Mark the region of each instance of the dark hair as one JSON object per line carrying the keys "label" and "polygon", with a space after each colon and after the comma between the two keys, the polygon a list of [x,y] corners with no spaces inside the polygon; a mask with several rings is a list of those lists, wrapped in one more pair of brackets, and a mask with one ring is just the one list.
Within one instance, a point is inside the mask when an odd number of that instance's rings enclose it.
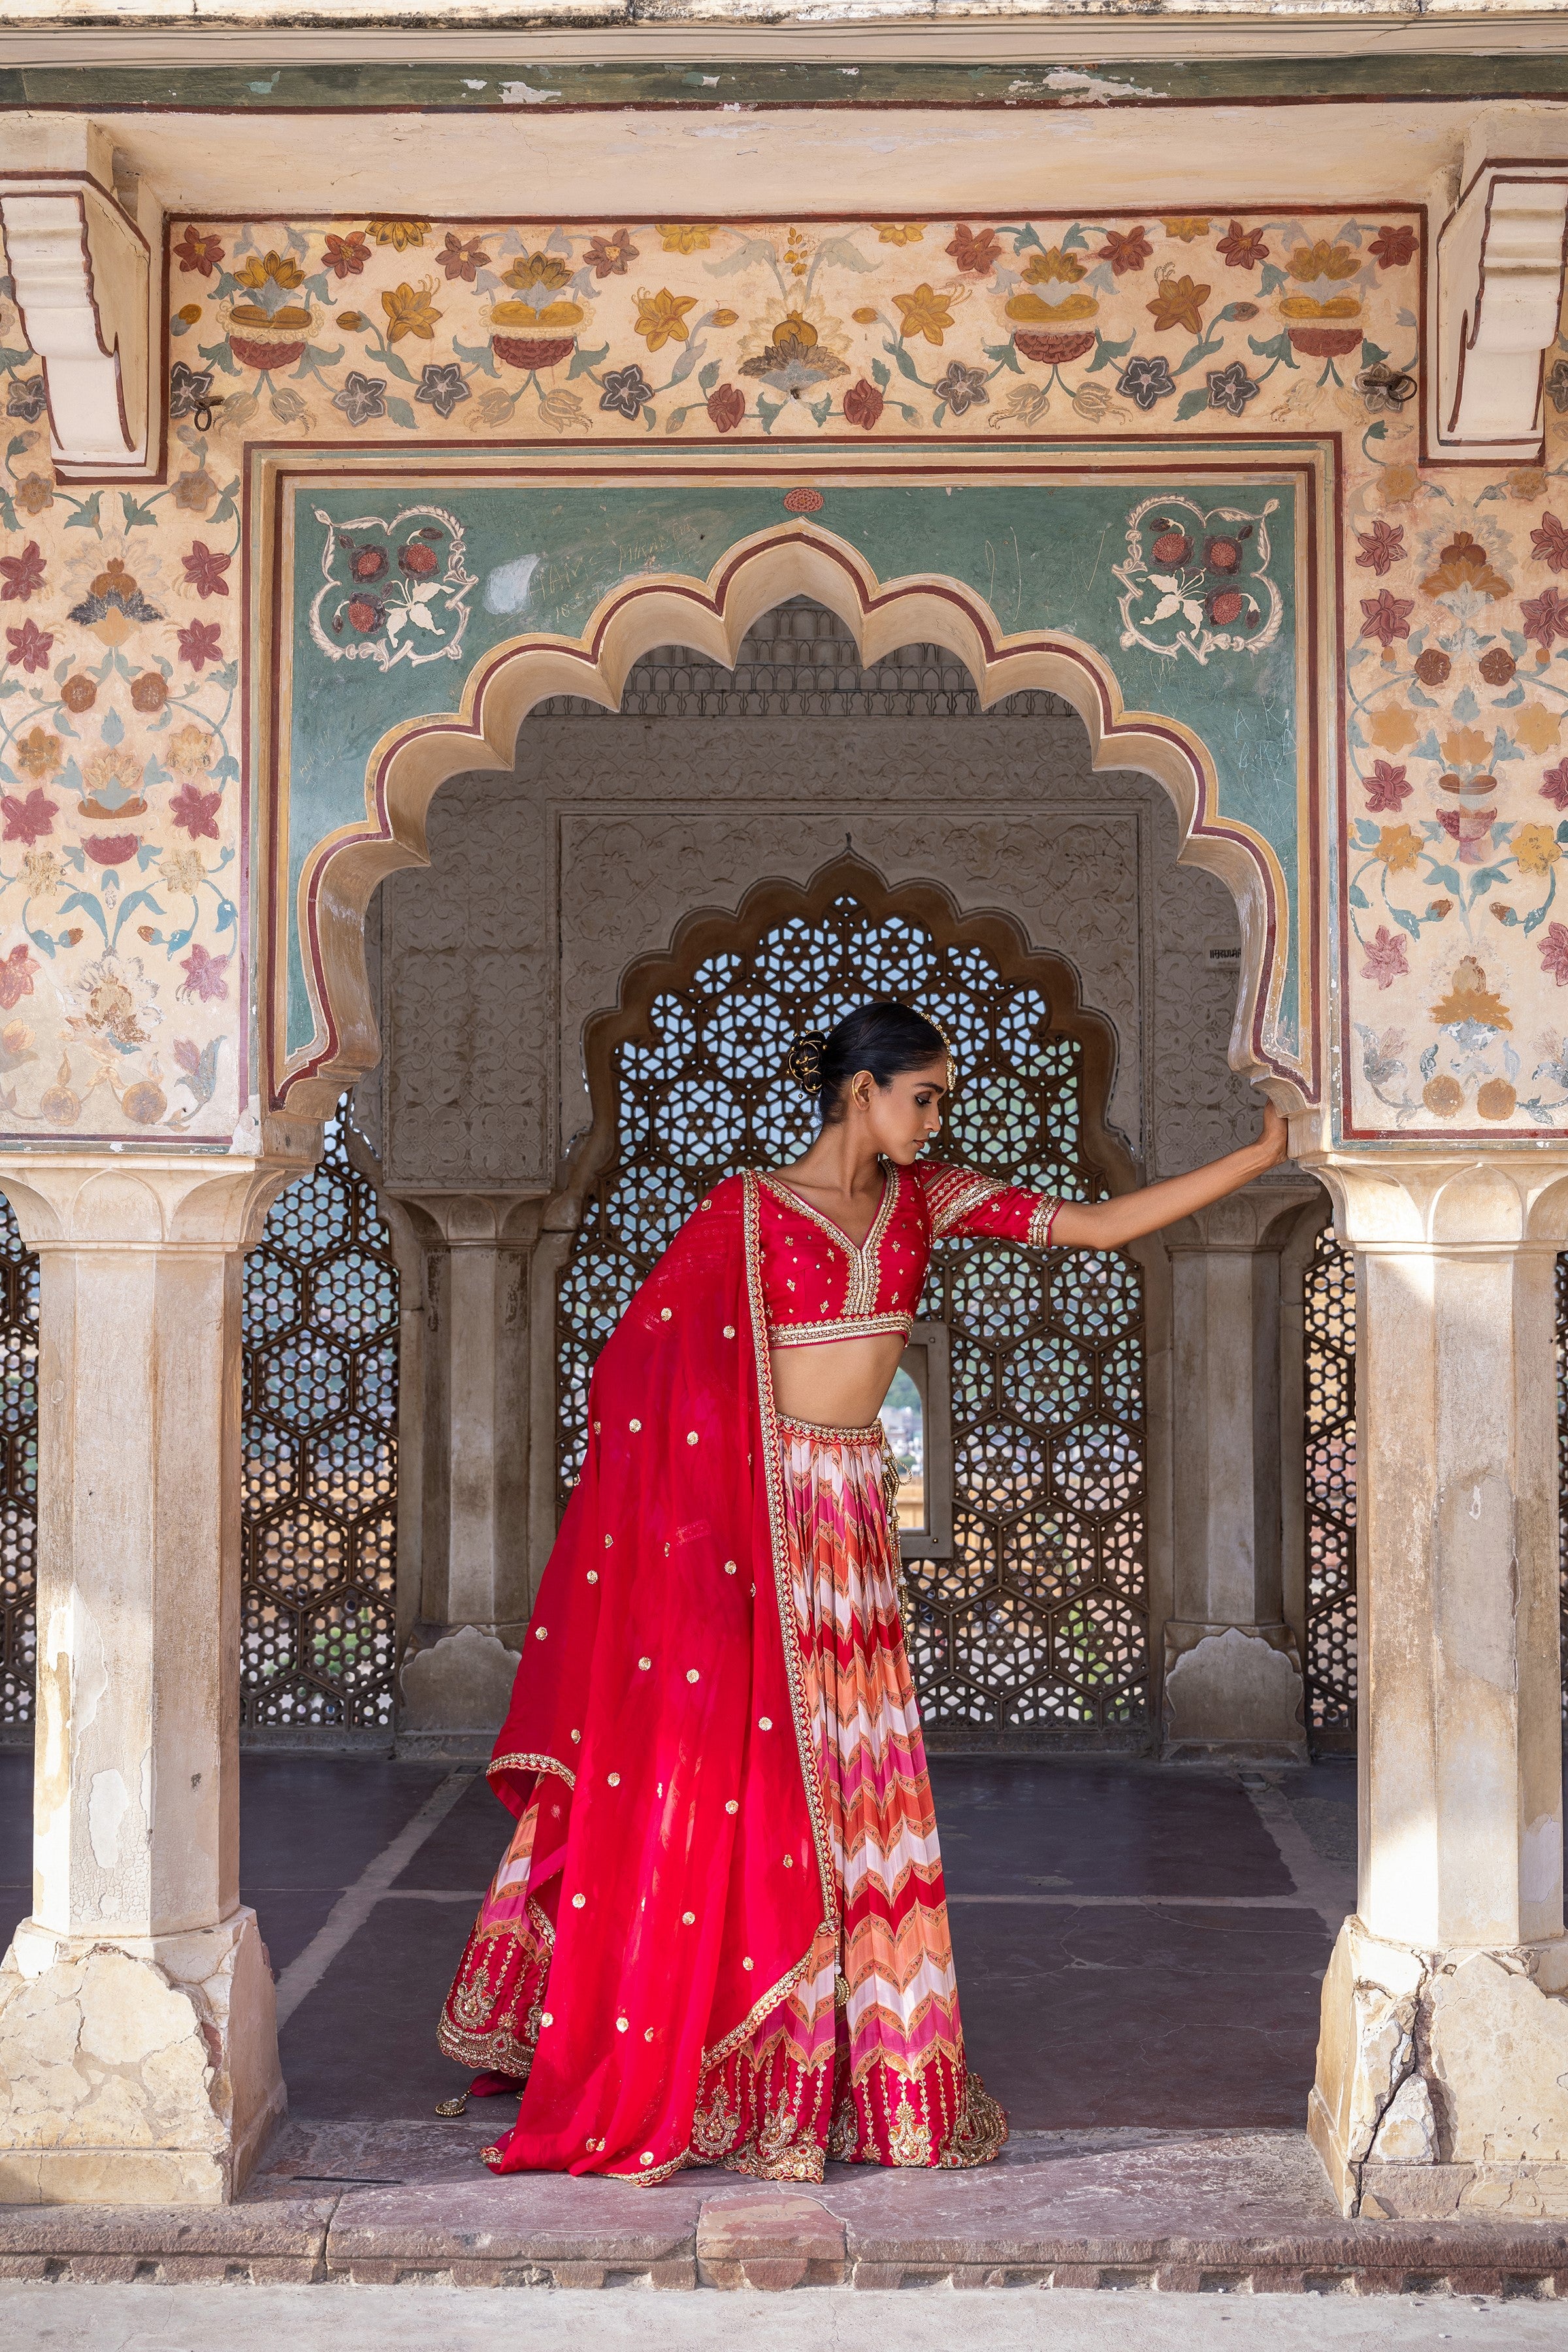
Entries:
{"label": "dark hair", "polygon": [[859,1007],[841,1019],[826,1035],[809,1032],[796,1041],[785,1061],[786,1073],[803,1091],[815,1097],[822,1124],[833,1124],[843,1115],[845,1088],[860,1070],[869,1070],[879,1087],[885,1088],[896,1075],[925,1067],[948,1054],[942,1033],[922,1014],[895,1002],[881,1001]]}

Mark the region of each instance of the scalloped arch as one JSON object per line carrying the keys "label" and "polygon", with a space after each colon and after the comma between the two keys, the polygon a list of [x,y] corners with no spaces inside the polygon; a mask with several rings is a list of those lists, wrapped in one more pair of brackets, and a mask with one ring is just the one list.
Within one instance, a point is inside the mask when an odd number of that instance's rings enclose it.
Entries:
{"label": "scalloped arch", "polygon": [[1235,1066],[1274,1080],[1289,1108],[1308,1100],[1300,1068],[1268,1050],[1264,1034],[1278,1008],[1289,910],[1283,876],[1269,845],[1251,829],[1216,816],[1213,758],[1192,728],[1154,711],[1126,709],[1111,663],[1095,646],[1062,632],[1006,633],[985,601],[957,580],[931,573],[880,582],[853,546],[822,530],[794,522],[732,543],[704,580],[664,573],[625,579],[601,601],[580,638],[526,633],[493,647],[469,670],[457,710],[403,721],[382,736],[367,762],[365,821],[330,835],[313,849],[300,877],[296,910],[315,1024],[311,1044],[275,1068],[274,1105],[305,1119],[326,1117],[343,1088],[380,1057],[364,954],[364,916],[374,890],[390,872],[428,862],[424,819],[440,783],[461,772],[510,770],[521,725],[540,700],[566,693],[617,709],[631,666],[656,646],[680,643],[731,668],[747,631],[761,614],[793,597],[807,596],[835,612],[869,666],[912,641],[942,644],[969,667],[984,709],[1024,688],[1046,688],[1069,700],[1088,729],[1095,768],[1140,770],[1161,782],[1173,802],[1183,831],[1182,859],[1209,869],[1228,887],[1240,913],[1243,971],[1230,1051]]}

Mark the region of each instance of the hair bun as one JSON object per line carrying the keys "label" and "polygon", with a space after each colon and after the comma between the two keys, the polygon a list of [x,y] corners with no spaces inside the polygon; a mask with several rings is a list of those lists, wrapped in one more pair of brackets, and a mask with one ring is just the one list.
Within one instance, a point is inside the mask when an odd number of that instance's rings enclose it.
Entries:
{"label": "hair bun", "polygon": [[826,1039],[820,1033],[804,1033],[791,1046],[784,1063],[784,1074],[800,1092],[815,1099],[821,1095],[823,1085],[823,1062]]}

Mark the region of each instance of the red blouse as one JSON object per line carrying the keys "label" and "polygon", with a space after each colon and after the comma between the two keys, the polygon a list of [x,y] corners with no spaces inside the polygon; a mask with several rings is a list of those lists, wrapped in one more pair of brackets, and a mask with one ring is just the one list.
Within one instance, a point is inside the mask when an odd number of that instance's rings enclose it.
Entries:
{"label": "red blouse", "polygon": [[963,1235],[989,1235],[1047,1247],[1060,1202],[1056,1197],[946,1163],[922,1161],[907,1170],[888,1164],[882,1200],[864,1243],[858,1247],[839,1227],[775,1175],[761,1175],[763,1281],[770,1346],[812,1346],[847,1338],[889,1333],[908,1337],[924,1281],[933,1240]]}

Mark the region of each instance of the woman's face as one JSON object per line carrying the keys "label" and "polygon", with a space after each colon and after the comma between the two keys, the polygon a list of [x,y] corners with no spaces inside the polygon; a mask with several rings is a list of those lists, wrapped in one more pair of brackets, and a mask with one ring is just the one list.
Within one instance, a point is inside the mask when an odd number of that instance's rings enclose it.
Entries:
{"label": "woman's face", "polygon": [[851,1111],[865,1121],[876,1150],[898,1165],[911,1165],[940,1129],[943,1105],[950,1087],[950,1072],[944,1055],[922,1068],[895,1075],[885,1087],[879,1086],[870,1071],[858,1072],[851,1081],[849,1091]]}

